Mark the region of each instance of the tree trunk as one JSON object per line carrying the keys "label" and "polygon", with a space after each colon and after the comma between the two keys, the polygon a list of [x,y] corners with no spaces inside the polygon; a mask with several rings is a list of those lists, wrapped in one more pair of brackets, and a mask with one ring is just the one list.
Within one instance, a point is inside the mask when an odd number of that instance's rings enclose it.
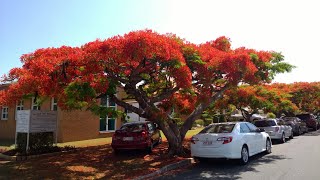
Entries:
{"label": "tree trunk", "polygon": [[175,136],[170,136],[170,135],[166,138],[168,138],[168,145],[169,143],[168,152],[168,156],[172,156],[176,155],[180,156],[185,154],[183,146],[183,139],[179,138]]}
{"label": "tree trunk", "polygon": [[176,155],[180,156],[185,154],[183,146],[184,135],[182,137],[179,129],[176,123],[169,117],[168,116],[166,120],[159,121],[158,123],[161,129],[166,137],[168,141],[169,146],[168,149],[168,156],[172,156]]}

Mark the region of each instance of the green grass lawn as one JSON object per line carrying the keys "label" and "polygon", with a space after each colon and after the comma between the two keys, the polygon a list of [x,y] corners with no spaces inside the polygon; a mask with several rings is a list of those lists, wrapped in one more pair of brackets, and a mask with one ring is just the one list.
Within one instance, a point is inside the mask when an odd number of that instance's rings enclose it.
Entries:
{"label": "green grass lawn", "polygon": [[[62,143],[58,143],[58,147],[59,145],[61,147],[66,146],[85,147],[103,145],[107,144],[111,144],[112,138],[110,137],[106,138],[100,138],[87,140],[77,141]],[[1,141],[0,144],[0,149],[4,149],[9,150],[14,148],[14,142],[5,141]],[[187,139],[192,137],[192,136],[196,134],[204,128],[196,128],[198,129],[190,130],[188,131],[185,138]],[[161,130],[161,134],[164,141],[166,141],[167,140]]]}
{"label": "green grass lawn", "polygon": [[5,140],[1,140],[0,143],[0,150],[9,150],[14,148],[15,146],[14,141],[10,140],[12,141]]}
{"label": "green grass lawn", "polygon": [[[111,144],[112,138],[110,137],[106,138],[102,138],[94,139],[87,140],[77,141],[62,143],[58,143],[58,146],[62,146],[60,147],[67,146],[84,147],[95,146],[109,144]],[[190,130],[188,131],[185,138],[187,139],[192,137],[194,135],[201,131],[204,128],[196,128],[198,129]],[[167,140],[161,130],[161,135],[164,141],[166,141]]]}

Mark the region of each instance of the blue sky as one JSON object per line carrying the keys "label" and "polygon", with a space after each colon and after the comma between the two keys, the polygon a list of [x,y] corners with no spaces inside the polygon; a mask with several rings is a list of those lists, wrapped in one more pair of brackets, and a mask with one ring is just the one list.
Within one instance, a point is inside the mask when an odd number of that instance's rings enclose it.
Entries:
{"label": "blue sky", "polygon": [[194,43],[199,43],[214,39],[222,35],[232,38],[233,49],[242,46],[263,50],[274,50],[282,52],[288,62],[298,67],[291,73],[277,76],[275,81],[279,82],[310,81],[320,81],[319,60],[317,55],[320,30],[317,24],[320,13],[317,8],[316,0],[297,1],[293,0],[269,0],[265,1],[247,0],[240,1],[236,0],[200,0],[196,1],[168,0],[118,0],[110,1],[104,0],[98,1],[76,0],[57,0],[53,1],[45,0],[41,1],[29,0],[0,0],[0,75],[6,73],[12,68],[21,66],[19,58],[22,54],[32,52],[38,48],[66,46],[79,46],[97,38],[104,39],[116,35],[121,35],[130,31],[149,28],[162,33],[171,32]]}

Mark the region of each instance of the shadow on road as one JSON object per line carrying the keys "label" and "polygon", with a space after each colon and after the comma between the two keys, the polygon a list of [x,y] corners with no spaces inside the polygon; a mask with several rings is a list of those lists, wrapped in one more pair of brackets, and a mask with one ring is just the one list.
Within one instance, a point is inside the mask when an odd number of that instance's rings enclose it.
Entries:
{"label": "shadow on road", "polygon": [[320,134],[320,130],[316,130],[318,131],[309,131],[309,132],[302,135],[299,136],[319,136]]}
{"label": "shadow on road", "polygon": [[194,164],[194,165],[184,172],[178,175],[172,175],[159,177],[158,179],[177,179],[192,180],[209,179],[213,179],[232,180],[241,179],[241,174],[248,171],[253,172],[259,172],[255,167],[262,164],[266,164],[285,159],[289,159],[284,156],[278,155],[271,155],[273,154],[266,155],[262,153],[251,157],[250,161],[247,165],[243,166],[244,165],[239,165],[238,161],[234,160],[208,160],[204,162],[198,162]]}

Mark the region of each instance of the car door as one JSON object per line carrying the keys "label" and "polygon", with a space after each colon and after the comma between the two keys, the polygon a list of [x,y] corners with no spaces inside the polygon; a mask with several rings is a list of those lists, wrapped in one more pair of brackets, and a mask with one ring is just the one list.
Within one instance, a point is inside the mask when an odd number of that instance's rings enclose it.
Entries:
{"label": "car door", "polygon": [[290,137],[292,132],[291,133],[292,129],[291,126],[286,125],[284,121],[282,120],[280,120],[285,129],[286,137]]}
{"label": "car door", "polygon": [[[249,128],[246,124],[247,123],[240,123],[240,134],[242,135],[242,139],[244,143],[248,145],[249,151],[250,156],[255,153],[256,149],[255,148],[254,138],[254,134],[251,132]],[[242,148],[241,146],[240,148]]]}
{"label": "car door", "polygon": [[250,130],[253,135],[253,139],[255,146],[255,153],[258,153],[262,151],[263,148],[264,150],[264,144],[265,144],[263,135],[262,134],[256,126],[251,123],[246,123],[247,127],[248,126]]}

